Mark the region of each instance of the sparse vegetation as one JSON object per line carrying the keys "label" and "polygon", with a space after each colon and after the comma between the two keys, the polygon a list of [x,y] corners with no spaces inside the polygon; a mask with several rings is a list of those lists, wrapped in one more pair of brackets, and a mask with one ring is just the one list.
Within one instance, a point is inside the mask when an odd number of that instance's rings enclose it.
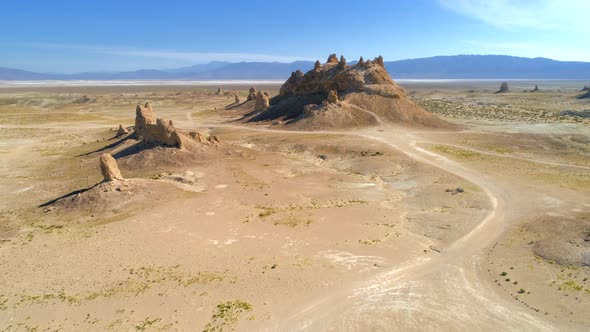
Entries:
{"label": "sparse vegetation", "polygon": [[233,301],[228,301],[217,305],[216,310],[212,316],[210,322],[204,327],[203,332],[209,332],[232,331],[234,330],[239,320],[243,314],[248,313],[252,311],[252,306],[250,303],[240,300]]}
{"label": "sparse vegetation", "polygon": [[450,156],[460,160],[475,160],[480,159],[483,157],[480,153],[459,148],[443,145],[435,145],[431,148],[436,151]]}

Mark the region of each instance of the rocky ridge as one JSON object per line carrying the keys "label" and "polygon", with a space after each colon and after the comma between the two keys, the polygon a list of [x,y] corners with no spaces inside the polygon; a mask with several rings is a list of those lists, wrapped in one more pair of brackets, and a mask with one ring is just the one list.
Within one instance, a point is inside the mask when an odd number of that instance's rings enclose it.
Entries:
{"label": "rocky ridge", "polygon": [[350,66],[344,56],[337,57],[336,54],[331,54],[324,65],[317,61],[313,69],[304,74],[301,70],[294,71],[290,77],[281,87],[278,95],[269,100],[269,105],[263,108],[263,103],[257,104],[254,115],[246,120],[250,122],[267,121],[279,121],[287,125],[295,125],[309,129],[348,127],[359,127],[387,122],[418,126],[439,127],[450,125],[415,104],[406,94],[404,90],[395,83],[385,68],[383,58],[379,57],[366,61],[361,57],[356,64]]}

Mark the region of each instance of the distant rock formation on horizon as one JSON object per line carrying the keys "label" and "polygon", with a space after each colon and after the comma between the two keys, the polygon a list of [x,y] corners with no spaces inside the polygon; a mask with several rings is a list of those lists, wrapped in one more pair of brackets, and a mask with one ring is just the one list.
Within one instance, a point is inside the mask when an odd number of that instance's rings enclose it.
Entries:
{"label": "distant rock formation on horizon", "polygon": [[509,91],[509,87],[507,82],[502,82],[498,91],[494,93],[496,93],[496,94],[500,93],[504,93]]}
{"label": "distant rock formation on horizon", "polygon": [[585,99],[590,98],[590,89],[589,89],[585,91],[587,92],[581,95],[577,96],[577,99]]}

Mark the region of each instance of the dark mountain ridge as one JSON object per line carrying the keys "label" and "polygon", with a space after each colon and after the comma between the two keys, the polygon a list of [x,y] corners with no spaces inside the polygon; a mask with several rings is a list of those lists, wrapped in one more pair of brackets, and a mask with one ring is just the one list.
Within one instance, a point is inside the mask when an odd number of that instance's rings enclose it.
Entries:
{"label": "dark mountain ridge", "polygon": [[[590,62],[560,61],[544,58],[529,58],[500,55],[457,55],[455,56],[441,56],[385,62],[385,67],[394,79],[590,79]],[[115,73],[96,73],[90,72],[74,74],[59,74],[39,73],[16,69],[0,67],[0,80],[286,80],[292,72],[298,69],[305,71],[313,68],[313,61],[297,61],[290,63],[268,62],[246,62],[232,63],[215,61],[207,64],[164,70],[153,70],[149,69]]]}

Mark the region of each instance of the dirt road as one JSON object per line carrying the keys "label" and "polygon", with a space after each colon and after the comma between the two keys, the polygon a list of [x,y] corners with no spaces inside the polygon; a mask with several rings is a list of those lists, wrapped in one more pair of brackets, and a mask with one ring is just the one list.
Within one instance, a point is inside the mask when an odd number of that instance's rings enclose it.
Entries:
{"label": "dirt road", "polygon": [[[317,131],[309,132],[265,129],[239,126],[214,124],[210,127],[231,127],[251,130],[287,133],[295,135],[326,134],[354,135],[382,142],[400,151],[419,162],[426,163],[462,178],[480,187],[489,198],[492,208],[487,216],[470,231],[441,251],[425,257],[413,257],[383,273],[365,280],[349,289],[341,289],[294,308],[290,316],[277,318],[260,329],[270,331],[416,331],[516,330],[551,331],[564,329],[563,323],[557,323],[539,313],[534,312],[499,289],[490,278],[484,261],[489,249],[497,240],[506,228],[517,221],[518,213],[536,208],[518,190],[518,186],[502,186],[487,175],[466,167],[445,157],[419,147],[418,143],[439,143],[420,138],[420,131],[383,126],[359,131]],[[584,330],[581,326],[567,325],[568,330]]]}

